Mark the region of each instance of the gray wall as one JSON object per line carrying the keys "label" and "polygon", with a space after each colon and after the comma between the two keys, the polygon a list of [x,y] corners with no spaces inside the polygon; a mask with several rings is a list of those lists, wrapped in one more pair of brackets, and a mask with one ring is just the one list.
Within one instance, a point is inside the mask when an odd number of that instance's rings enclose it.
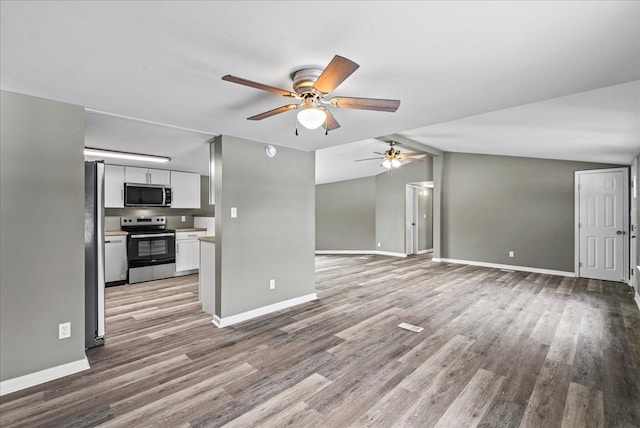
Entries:
{"label": "gray wall", "polygon": [[375,204],[376,220],[376,240],[380,245],[377,250],[405,254],[405,227],[406,195],[406,184],[416,182],[431,181],[433,176],[432,158],[428,157],[425,162],[408,164],[396,169],[376,175],[376,200]]}
{"label": "gray wall", "polygon": [[[442,258],[448,258],[574,272],[574,171],[614,167],[615,165],[501,156],[445,153],[443,160],[442,195]],[[510,250],[515,252],[515,258],[507,257]]]}
{"label": "gray wall", "polygon": [[[0,91],[0,121],[1,125],[0,150],[0,380],[6,380],[67,363],[84,359],[84,160],[83,156],[84,136],[84,107],[9,92]],[[71,322],[71,338],[58,341],[58,323]]]}
{"label": "gray wall", "polygon": [[333,183],[324,184],[316,186],[316,250],[371,250],[375,248],[375,205],[376,183],[375,177],[366,177]]}
{"label": "gray wall", "polygon": [[[432,158],[427,158],[425,162],[408,164],[400,168],[381,173],[373,177],[362,178],[331,183],[316,186],[316,250],[342,250],[385,251],[405,254],[405,230],[406,184],[432,180]],[[427,242],[432,243],[432,222],[429,217],[428,228],[422,229],[429,237]],[[427,207],[423,204],[422,209],[432,209]]]}
{"label": "gray wall", "polygon": [[[315,206],[315,154],[282,147],[278,147],[278,154],[273,158],[266,157],[264,144],[227,136],[221,136],[214,139],[215,153],[216,244],[216,315],[226,317],[315,292]],[[234,219],[230,217],[231,207],[237,207],[238,216]],[[276,279],[276,290],[269,289],[269,279]]]}

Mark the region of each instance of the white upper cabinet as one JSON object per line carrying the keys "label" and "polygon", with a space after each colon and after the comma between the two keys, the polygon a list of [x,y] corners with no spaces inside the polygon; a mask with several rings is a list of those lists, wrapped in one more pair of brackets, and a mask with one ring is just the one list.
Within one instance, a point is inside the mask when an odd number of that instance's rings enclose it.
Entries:
{"label": "white upper cabinet", "polygon": [[147,184],[170,185],[170,171],[168,170],[152,169],[136,167],[131,167],[127,166],[125,169],[125,181],[128,183],[140,183]]}
{"label": "white upper cabinet", "polygon": [[124,208],[124,193],[125,171],[124,166],[116,165],[111,165],[105,164],[105,208]]}
{"label": "white upper cabinet", "polygon": [[171,184],[170,177],[171,171],[167,170],[153,169],[148,169],[149,176],[149,180],[150,178],[149,184],[167,185]]}
{"label": "white upper cabinet", "polygon": [[171,177],[172,199],[171,208],[192,208],[199,209],[201,196],[200,193],[200,174],[175,171],[171,171]]}

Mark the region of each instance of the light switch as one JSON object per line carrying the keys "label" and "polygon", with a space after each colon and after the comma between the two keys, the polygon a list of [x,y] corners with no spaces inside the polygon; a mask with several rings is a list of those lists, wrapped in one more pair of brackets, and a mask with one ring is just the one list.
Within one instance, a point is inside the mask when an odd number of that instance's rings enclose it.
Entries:
{"label": "light switch", "polygon": [[231,207],[231,218],[237,218],[237,208],[235,207]]}

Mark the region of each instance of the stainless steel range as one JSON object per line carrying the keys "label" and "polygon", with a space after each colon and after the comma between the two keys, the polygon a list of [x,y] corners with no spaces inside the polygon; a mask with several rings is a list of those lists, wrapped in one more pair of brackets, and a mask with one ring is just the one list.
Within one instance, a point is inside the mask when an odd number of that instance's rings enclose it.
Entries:
{"label": "stainless steel range", "polygon": [[175,276],[175,231],[166,228],[166,216],[149,216],[147,217],[120,217],[120,223],[121,229],[129,232],[127,243],[128,275],[130,284]]}

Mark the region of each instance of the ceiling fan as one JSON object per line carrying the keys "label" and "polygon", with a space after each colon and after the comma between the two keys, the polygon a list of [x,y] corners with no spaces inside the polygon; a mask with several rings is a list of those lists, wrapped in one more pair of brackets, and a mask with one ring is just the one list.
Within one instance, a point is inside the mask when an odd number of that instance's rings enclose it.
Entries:
{"label": "ceiling fan", "polygon": [[396,143],[393,141],[389,141],[389,149],[382,153],[378,152],[373,152],[376,154],[381,155],[381,157],[368,158],[355,160],[354,162],[373,160],[384,160],[380,165],[388,169],[397,168],[402,165],[401,161],[418,162],[423,162],[423,159],[418,159],[413,156],[423,155],[426,153],[418,152],[413,152],[401,153],[400,150],[394,147]]}
{"label": "ceiling fan", "polygon": [[330,111],[323,105],[330,105],[337,108],[358,109],[380,111],[395,112],[400,104],[400,100],[344,97],[334,97],[325,101],[325,97],[337,87],[359,67],[357,63],[336,54],[331,61],[324,69],[310,68],[304,68],[294,71],[290,76],[293,82],[293,91],[284,90],[231,75],[222,76],[223,80],[270,92],[279,95],[300,100],[300,104],[290,104],[259,114],[249,117],[248,120],[260,120],[295,109],[300,109],[297,115],[297,119],[305,128],[314,129],[324,125],[326,133],[341,126]]}

